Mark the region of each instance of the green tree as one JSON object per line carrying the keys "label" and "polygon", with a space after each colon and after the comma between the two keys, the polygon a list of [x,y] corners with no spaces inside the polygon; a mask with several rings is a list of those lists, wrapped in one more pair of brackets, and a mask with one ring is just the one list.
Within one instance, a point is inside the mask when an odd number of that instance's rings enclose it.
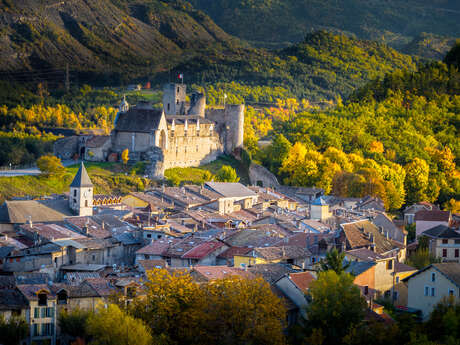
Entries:
{"label": "green tree", "polygon": [[51,155],[46,155],[41,157],[36,161],[37,166],[43,175],[62,175],[65,171],[65,169],[61,162],[61,160],[55,156]]}
{"label": "green tree", "polygon": [[17,316],[12,316],[7,320],[2,316],[0,316],[0,343],[4,345],[15,345],[20,344],[20,341],[24,339],[28,336],[29,332],[29,326],[25,319],[21,317]]}
{"label": "green tree", "polygon": [[321,261],[321,270],[324,272],[329,270],[333,270],[335,272],[339,275],[343,273],[350,265],[350,263],[346,262],[344,263],[345,254],[346,253],[342,252],[339,253],[337,249],[333,248],[332,250],[326,253],[326,255],[325,259]]}
{"label": "green tree", "polygon": [[221,182],[238,182],[240,179],[237,174],[235,169],[228,165],[223,165],[219,170],[216,175],[216,179]]}
{"label": "green tree", "polygon": [[123,164],[127,164],[129,160],[129,151],[127,147],[126,149],[122,151],[121,157]]}
{"label": "green tree", "polygon": [[341,342],[344,336],[348,334],[352,327],[361,323],[364,317],[367,305],[358,288],[353,283],[353,278],[350,274],[342,273],[339,275],[333,270],[318,273],[318,279],[312,282],[309,292],[312,300],[307,309],[308,322],[307,324],[310,329],[320,329],[325,339],[325,344],[336,344]]}
{"label": "green tree", "polygon": [[449,296],[442,299],[434,308],[430,315],[429,319],[425,325],[426,332],[431,340],[437,341],[441,340],[445,344],[458,344],[460,337],[460,300],[456,299],[455,296]]}
{"label": "green tree", "polygon": [[413,254],[408,257],[407,258],[405,263],[410,266],[414,267],[418,269],[421,269],[433,263],[441,262],[440,261],[440,259],[435,257],[430,253],[428,248],[419,248]]}
{"label": "green tree", "polygon": [[123,311],[116,304],[109,304],[107,308],[99,307],[97,311],[89,316],[86,327],[88,334],[92,339],[91,344],[98,345],[150,345],[152,342],[152,337],[147,326],[146,326],[142,320],[133,317]]}
{"label": "green tree", "polygon": [[89,318],[92,313],[89,311],[76,308],[68,312],[64,310],[59,313],[58,320],[59,326],[61,330],[61,333],[69,336],[73,339],[79,338],[83,339],[87,338],[86,324]]}

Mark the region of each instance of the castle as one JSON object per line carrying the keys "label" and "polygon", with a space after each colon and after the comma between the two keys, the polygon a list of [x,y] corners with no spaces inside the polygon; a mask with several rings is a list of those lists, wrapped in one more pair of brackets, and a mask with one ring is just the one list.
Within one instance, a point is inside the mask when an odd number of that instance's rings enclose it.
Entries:
{"label": "castle", "polygon": [[115,156],[119,158],[124,150],[128,148],[130,160],[135,161],[150,161],[146,174],[153,178],[162,178],[166,168],[196,166],[215,160],[222,153],[231,154],[235,149],[243,147],[244,105],[227,105],[222,108],[207,108],[204,94],[194,92],[190,96],[190,102],[186,102],[186,84],[179,84],[171,83],[164,86],[163,103],[163,109],[155,109],[150,103],[143,102],[131,107],[124,98],[121,103],[114,124],[114,128],[109,136],[80,136],[76,138],[68,137],[57,141],[55,145],[55,154],[62,158],[69,158],[76,153],[86,160],[103,161]]}

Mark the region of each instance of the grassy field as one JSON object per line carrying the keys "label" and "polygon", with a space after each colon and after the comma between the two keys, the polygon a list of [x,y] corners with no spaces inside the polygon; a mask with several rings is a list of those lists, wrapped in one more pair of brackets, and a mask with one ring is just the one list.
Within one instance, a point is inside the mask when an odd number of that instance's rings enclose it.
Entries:
{"label": "grassy field", "polygon": [[[17,197],[28,197],[37,198],[55,193],[63,193],[69,191],[69,186],[78,169],[78,164],[66,168],[65,174],[61,176],[28,176],[6,177],[0,177],[0,202]],[[151,181],[132,173],[133,167],[125,167],[119,163],[85,163],[89,175],[95,187],[95,194],[100,194],[117,195],[126,194],[132,191],[140,191],[149,186]]]}
{"label": "grassy field", "polygon": [[249,178],[247,172],[241,166],[240,162],[234,158],[229,156],[223,155],[213,162],[197,167],[175,168],[167,169],[165,172],[166,179],[173,185],[179,185],[182,183],[201,184],[212,179],[211,175],[215,175],[223,165],[230,165],[235,169],[242,183],[247,184],[249,183]]}

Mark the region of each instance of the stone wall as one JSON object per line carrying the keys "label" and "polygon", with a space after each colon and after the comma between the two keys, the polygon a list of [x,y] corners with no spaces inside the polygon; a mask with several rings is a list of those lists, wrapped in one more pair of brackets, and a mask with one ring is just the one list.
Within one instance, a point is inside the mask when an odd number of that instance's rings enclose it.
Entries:
{"label": "stone wall", "polygon": [[114,132],[112,139],[112,149],[116,152],[121,152],[127,148],[130,153],[139,152],[144,152],[154,145],[154,140],[155,138],[153,133],[143,133],[135,132],[137,133],[129,132]]}
{"label": "stone wall", "polygon": [[217,130],[221,136],[221,140],[224,146],[225,153],[230,154],[232,153],[234,149],[243,147],[244,123],[244,105],[228,105],[223,109],[206,109],[206,118],[217,123]]}
{"label": "stone wall", "polygon": [[249,177],[251,185],[261,185],[262,187],[266,187],[275,188],[279,186],[279,183],[275,175],[270,172],[269,170],[262,166],[251,162],[249,169]]}

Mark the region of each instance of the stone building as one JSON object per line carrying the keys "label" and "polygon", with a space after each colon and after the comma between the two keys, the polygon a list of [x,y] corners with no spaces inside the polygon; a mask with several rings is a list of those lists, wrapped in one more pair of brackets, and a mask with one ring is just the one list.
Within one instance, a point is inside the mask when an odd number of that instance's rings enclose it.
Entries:
{"label": "stone building", "polygon": [[[150,162],[147,172],[150,177],[163,177],[164,170],[173,167],[180,167],[197,166],[214,160],[223,153],[230,154],[236,149],[243,147],[244,105],[227,105],[222,108],[206,108],[205,95],[198,93],[190,94],[190,104],[186,100],[186,84],[165,84],[163,99],[163,109],[156,109],[147,102],[141,102],[134,106],[130,106],[125,99],[121,102],[109,140],[97,140],[93,138],[89,140],[72,140],[68,138],[61,139],[62,144],[55,144],[55,154],[62,157],[72,156],[72,150],[77,154],[92,152],[91,160],[106,160],[114,155],[120,157],[123,150],[128,149],[130,160],[135,161],[141,160]],[[98,143],[104,147],[97,148]]]}

